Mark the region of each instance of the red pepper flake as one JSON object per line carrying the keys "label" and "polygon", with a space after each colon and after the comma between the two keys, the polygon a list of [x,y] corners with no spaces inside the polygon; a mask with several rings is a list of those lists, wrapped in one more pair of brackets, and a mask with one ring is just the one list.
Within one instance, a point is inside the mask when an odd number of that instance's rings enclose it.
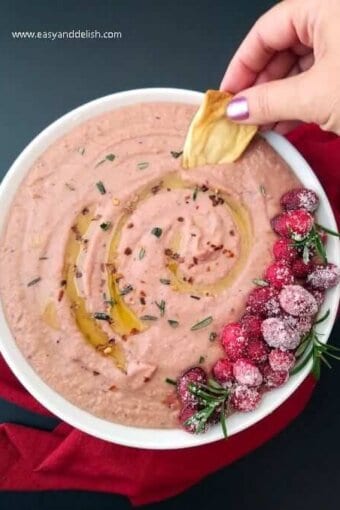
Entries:
{"label": "red pepper flake", "polygon": [[234,236],[235,235],[235,231],[234,230],[230,230],[229,232],[230,236]]}
{"label": "red pepper flake", "polygon": [[194,264],[197,265],[198,263],[198,258],[194,256],[193,259]]}
{"label": "red pepper flake", "polygon": [[85,215],[89,213],[89,209],[88,207],[84,207],[81,212],[84,216]]}
{"label": "red pepper flake", "polygon": [[211,270],[210,266],[208,266],[206,270],[208,272],[212,271]]}
{"label": "red pepper flake", "polygon": [[59,303],[62,299],[64,295],[64,290],[62,289],[60,289],[58,295],[58,301]]}
{"label": "red pepper flake", "polygon": [[212,201],[213,207],[215,207],[219,205],[223,205],[224,203],[224,199],[221,197],[217,195],[211,194],[213,195],[209,195],[209,199]]}
{"label": "red pepper flake", "polygon": [[182,217],[178,217],[177,220],[178,221],[180,222],[184,222],[184,218]]}
{"label": "red pepper flake", "polygon": [[93,375],[93,376],[97,376],[100,375],[100,372],[96,371],[98,370],[94,370],[92,371]]}
{"label": "red pepper flake", "polygon": [[134,224],[133,223],[129,223],[127,226],[128,229],[130,229],[134,227]]}
{"label": "red pepper flake", "polygon": [[194,282],[193,277],[189,277],[187,281],[188,281],[189,284],[193,284],[193,280]]}
{"label": "red pepper flake", "polygon": [[77,278],[81,278],[83,275],[81,271],[77,270],[76,269],[75,276]]}
{"label": "red pepper flake", "polygon": [[136,328],[132,328],[130,332],[131,335],[135,335],[139,333],[139,330]]}
{"label": "red pepper flake", "polygon": [[124,342],[127,341],[128,338],[126,334],[124,334],[123,336],[122,334],[122,339]]}
{"label": "red pepper flake", "polygon": [[151,378],[149,377],[144,377],[144,383],[145,383],[149,382]]}
{"label": "red pepper flake", "polygon": [[200,189],[202,192],[205,192],[209,190],[209,187],[205,184],[203,184]]}
{"label": "red pepper flake", "polygon": [[131,255],[132,251],[130,247],[127,247],[124,252],[125,255]]}
{"label": "red pepper flake", "polygon": [[151,193],[153,194],[157,194],[161,189],[163,185],[163,184],[162,180],[160,183],[156,185],[151,188]]}
{"label": "red pepper flake", "polygon": [[115,391],[117,389],[115,385],[111,385],[109,388],[109,391]]}
{"label": "red pepper flake", "polygon": [[142,295],[140,298],[140,302],[142,305],[146,305],[146,301],[144,297]]}

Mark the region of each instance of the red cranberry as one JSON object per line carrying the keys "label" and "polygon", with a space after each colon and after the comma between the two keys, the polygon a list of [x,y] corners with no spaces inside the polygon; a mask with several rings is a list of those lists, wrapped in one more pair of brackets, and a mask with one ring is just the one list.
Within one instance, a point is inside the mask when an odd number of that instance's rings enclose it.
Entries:
{"label": "red cranberry", "polygon": [[207,377],[205,371],[200,367],[193,367],[185,372],[178,378],[177,383],[177,391],[179,398],[183,405],[189,405],[194,407],[198,405],[198,401],[197,397],[190,392],[188,386],[190,384],[207,384]]}
{"label": "red cranberry", "polygon": [[292,210],[278,215],[271,220],[271,224],[274,231],[282,237],[298,239],[302,239],[307,236],[313,226],[314,222],[314,218],[310,213],[303,209],[298,209],[296,210]]}
{"label": "red cranberry", "polygon": [[308,275],[307,280],[308,285],[315,289],[326,290],[337,285],[340,280],[340,275],[338,267],[334,264],[330,263],[325,265],[317,265],[313,271]]}
{"label": "red cranberry", "polygon": [[238,411],[245,412],[249,412],[255,410],[258,406],[261,400],[261,396],[257,389],[242,385],[239,385],[234,388],[230,398],[230,403],[233,408]]}
{"label": "red cranberry", "polygon": [[292,272],[295,278],[303,279],[306,278],[309,273],[311,273],[314,267],[314,262],[310,261],[306,263],[301,259],[296,259],[298,260],[293,261],[291,267]]}
{"label": "red cranberry", "polygon": [[268,358],[269,364],[272,370],[277,371],[288,371],[294,366],[295,362],[295,357],[293,353],[288,351],[283,351],[280,349],[273,349],[269,354]]}
{"label": "red cranberry", "polygon": [[214,377],[220,384],[224,385],[228,385],[233,382],[234,378],[233,373],[233,364],[230,360],[226,359],[219,359],[215,364],[212,369],[212,372]]}
{"label": "red cranberry", "polygon": [[281,238],[276,241],[273,247],[273,253],[276,260],[285,262],[290,263],[295,260],[298,256],[297,252],[293,245],[291,240],[285,238]]}
{"label": "red cranberry", "polygon": [[314,296],[303,287],[299,285],[288,285],[282,289],[279,295],[280,304],[284,311],[291,315],[296,316],[300,316],[305,315],[312,316],[316,314],[318,309],[318,306]]}
{"label": "red cranberry", "polygon": [[277,387],[281,386],[285,383],[286,383],[289,378],[289,372],[285,370],[278,371],[274,371],[270,366],[269,364],[263,367],[262,372],[264,380],[265,386],[269,389],[277,388]]}
{"label": "red cranberry", "polygon": [[304,188],[296,188],[290,191],[289,191],[282,196],[280,202],[282,207],[287,210],[304,209],[311,213],[312,213],[318,208],[319,204],[319,199],[316,193],[312,190]]}
{"label": "red cranberry", "polygon": [[280,289],[285,285],[288,285],[294,282],[294,278],[291,270],[289,266],[284,262],[275,262],[270,265],[267,269],[265,273],[265,277],[268,282],[274,287]]}
{"label": "red cranberry", "polygon": [[235,361],[244,355],[245,350],[248,342],[242,331],[241,325],[238,323],[231,323],[223,327],[221,335],[221,342],[223,346],[229,360],[231,361]]}
{"label": "red cranberry", "polygon": [[269,318],[263,321],[262,326],[262,332],[264,339],[269,346],[276,348],[280,348],[284,350],[292,350],[296,348],[299,344],[300,340],[300,336],[299,332],[292,328],[281,319],[272,317],[274,318]]}
{"label": "red cranberry", "polygon": [[266,361],[268,355],[269,349],[266,343],[261,339],[254,339],[249,341],[246,351],[246,355],[248,359],[252,361],[256,364],[260,364]]}
{"label": "red cranberry", "polygon": [[253,386],[257,386],[261,385],[262,381],[262,377],[261,373],[254,363],[246,359],[239,359],[234,363],[233,368],[233,373],[235,378],[238,383],[242,385]]}
{"label": "red cranberry", "polygon": [[261,338],[262,335],[261,330],[261,326],[262,320],[260,316],[248,314],[243,316],[240,322],[241,322],[241,328],[243,333],[247,338],[252,339]]}

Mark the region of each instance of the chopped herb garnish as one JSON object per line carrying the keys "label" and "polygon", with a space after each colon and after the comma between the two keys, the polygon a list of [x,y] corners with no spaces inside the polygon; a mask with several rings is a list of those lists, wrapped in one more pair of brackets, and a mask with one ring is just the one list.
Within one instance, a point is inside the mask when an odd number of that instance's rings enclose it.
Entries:
{"label": "chopped herb garnish", "polygon": [[169,279],[161,278],[160,277],[160,282],[164,285],[170,285],[171,281]]}
{"label": "chopped herb garnish", "polygon": [[142,260],[144,257],[146,252],[144,247],[142,247],[141,249],[140,247],[139,256],[139,260]]}
{"label": "chopped herb garnish", "polygon": [[111,162],[115,159],[115,155],[111,153],[111,154],[106,155],[105,158],[98,162],[95,166],[95,168],[99,166],[105,162],[107,159],[107,161],[111,161]]}
{"label": "chopped herb garnish", "polygon": [[211,332],[209,335],[209,340],[210,342],[214,342],[216,340],[217,336],[218,336],[216,332]]}
{"label": "chopped herb garnish", "polygon": [[100,228],[105,231],[108,231],[111,227],[112,224],[109,220],[108,222],[104,222],[100,224]]}
{"label": "chopped herb garnish", "polygon": [[166,383],[176,386],[177,384],[178,383],[174,380],[169,378],[166,378],[165,381]]}
{"label": "chopped herb garnish", "polygon": [[107,305],[111,306],[112,308],[115,304],[116,306],[116,301],[113,299],[104,299],[104,303]]}
{"label": "chopped herb garnish", "polygon": [[210,325],[211,324],[213,320],[212,316],[210,316],[196,323],[190,328],[192,332],[206,327]]}
{"label": "chopped herb garnish", "polygon": [[183,151],[178,151],[180,152],[174,151],[170,151],[171,154],[173,158],[178,159],[183,153]]}
{"label": "chopped herb garnish", "polygon": [[126,295],[132,291],[133,291],[133,289],[132,285],[128,284],[130,285],[125,286],[120,292],[121,297]]}
{"label": "chopped herb garnish", "polygon": [[179,322],[176,320],[169,319],[168,321],[169,325],[173,328],[177,328],[179,326]]}
{"label": "chopped herb garnish", "polygon": [[253,279],[252,282],[256,285],[261,287],[265,287],[269,285],[269,283],[265,280],[257,278]]}
{"label": "chopped herb garnish", "polygon": [[197,300],[198,300],[202,299],[198,296],[194,295],[190,295],[190,298]]}
{"label": "chopped herb garnish", "polygon": [[200,356],[199,360],[199,364],[200,364],[204,363],[205,359],[205,357],[204,356]]}
{"label": "chopped herb garnish", "polygon": [[160,311],[160,315],[164,317],[166,304],[164,300],[162,300],[158,303],[156,300],[155,303],[157,307],[158,307]]}
{"label": "chopped herb garnish", "polygon": [[140,317],[140,320],[145,321],[155,321],[159,319],[155,316],[149,315],[144,315]]}
{"label": "chopped herb garnish", "polygon": [[79,154],[84,155],[85,151],[85,148],[83,147],[79,147],[77,150]]}
{"label": "chopped herb garnish", "polygon": [[27,287],[30,287],[38,283],[41,279],[41,277],[36,277],[27,284]]}
{"label": "chopped herb garnish", "polygon": [[141,170],[142,170],[146,169],[149,165],[149,163],[144,161],[145,162],[139,162],[137,165],[137,167]]}
{"label": "chopped herb garnish", "polygon": [[195,201],[197,197],[199,189],[198,186],[196,186],[193,192],[192,200],[193,199]]}
{"label": "chopped herb garnish", "polygon": [[93,315],[94,318],[98,320],[109,321],[111,320],[110,316],[107,314],[103,312],[95,312]]}
{"label": "chopped herb garnish", "polygon": [[160,238],[162,234],[162,229],[158,227],[154,227],[151,231],[151,235],[152,234],[158,238]]}
{"label": "chopped herb garnish", "polygon": [[69,190],[74,191],[75,189],[75,187],[69,183],[67,182],[65,182],[65,185]]}
{"label": "chopped herb garnish", "polygon": [[39,260],[48,260],[48,257],[46,256],[43,256],[39,257]]}
{"label": "chopped herb garnish", "polygon": [[259,188],[262,195],[265,196],[266,196],[266,191],[265,187],[261,184]]}
{"label": "chopped herb garnish", "polygon": [[96,184],[96,186],[98,190],[102,195],[106,193],[106,190],[104,185],[102,181],[98,181]]}

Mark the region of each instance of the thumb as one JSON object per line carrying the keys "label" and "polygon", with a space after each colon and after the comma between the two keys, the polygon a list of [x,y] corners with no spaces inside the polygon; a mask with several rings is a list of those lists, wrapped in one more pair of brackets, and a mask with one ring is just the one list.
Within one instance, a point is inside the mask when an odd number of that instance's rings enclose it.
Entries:
{"label": "thumb", "polygon": [[228,104],[226,113],[231,120],[240,121],[247,123],[262,125],[287,120],[292,120],[311,121],[312,107],[312,98],[311,87],[308,77],[309,71],[298,75],[257,85],[245,90],[241,92]]}

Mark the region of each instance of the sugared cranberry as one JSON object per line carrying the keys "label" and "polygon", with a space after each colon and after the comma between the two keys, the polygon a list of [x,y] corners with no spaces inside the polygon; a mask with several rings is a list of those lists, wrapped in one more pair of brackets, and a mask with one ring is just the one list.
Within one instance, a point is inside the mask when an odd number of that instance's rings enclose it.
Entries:
{"label": "sugared cranberry", "polygon": [[247,338],[252,339],[261,338],[262,335],[261,330],[261,325],[262,321],[261,316],[248,314],[243,316],[240,322],[241,324],[241,328],[243,333]]}
{"label": "sugared cranberry", "polygon": [[233,373],[235,378],[238,383],[242,385],[253,386],[257,386],[261,385],[262,381],[262,377],[261,373],[254,363],[246,359],[239,359],[234,363],[233,368]]}
{"label": "sugared cranberry", "polygon": [[289,314],[283,314],[279,317],[291,328],[294,329],[302,336],[309,332],[312,326],[312,316],[304,315],[299,317],[297,316],[293,316]]}
{"label": "sugared cranberry", "polygon": [[308,274],[311,273],[314,267],[314,262],[310,261],[306,263],[301,259],[296,259],[296,260],[292,262],[291,269],[294,276],[296,278],[302,279],[307,277]]}
{"label": "sugared cranberry", "polygon": [[[197,432],[197,428],[198,422],[196,424],[194,420],[188,424],[187,422],[197,411],[197,409],[193,406],[188,405],[183,407],[182,408],[179,415],[179,420],[183,428],[188,432],[192,433],[196,433]],[[207,425],[204,430],[201,432],[205,432],[207,428]]]}
{"label": "sugared cranberry", "polygon": [[300,341],[300,336],[299,332],[292,328],[286,323],[281,319],[272,317],[264,320],[262,324],[262,332],[264,339],[269,346],[276,348],[280,348],[284,350],[291,350],[295,349],[298,345]]}
{"label": "sugared cranberry", "polygon": [[234,381],[233,368],[233,364],[230,360],[226,359],[219,359],[215,364],[212,369],[212,372],[214,377],[220,384],[224,385],[228,385]]}
{"label": "sugared cranberry", "polygon": [[262,372],[265,385],[268,389],[272,389],[281,386],[285,383],[286,383],[289,377],[289,373],[287,370],[275,371],[271,368],[269,364],[263,367]]}
{"label": "sugared cranberry", "polygon": [[315,289],[309,286],[306,286],[306,288],[314,297],[319,307],[323,304],[325,297],[325,291],[320,289]]}
{"label": "sugared cranberry", "polygon": [[280,349],[273,349],[269,354],[268,359],[270,367],[275,371],[289,371],[294,365],[295,361],[295,357],[293,353],[288,351],[283,351]]}
{"label": "sugared cranberry", "polygon": [[271,224],[274,231],[278,234],[283,237],[289,238],[302,239],[309,233],[314,223],[314,218],[310,213],[303,209],[296,209],[298,210],[293,210],[280,214],[276,216],[271,220]]}
{"label": "sugared cranberry", "polygon": [[276,241],[273,247],[273,253],[276,260],[285,262],[290,263],[295,260],[298,256],[297,252],[293,245],[291,240],[285,238],[281,238]]}
{"label": "sugared cranberry", "polygon": [[282,289],[279,295],[280,304],[284,311],[291,315],[296,316],[301,316],[303,315],[312,316],[316,314],[318,309],[318,306],[314,296],[303,287],[299,285],[288,285]]}
{"label": "sugared cranberry", "polygon": [[334,264],[330,263],[325,265],[317,265],[312,272],[308,275],[307,280],[307,284],[313,288],[323,290],[336,286],[340,280],[340,273],[338,267]]}
{"label": "sugared cranberry", "polygon": [[194,407],[198,405],[198,401],[197,397],[190,392],[188,385],[191,383],[197,383],[206,384],[207,378],[205,371],[200,367],[194,367],[189,369],[180,376],[177,381],[177,391],[179,398],[183,405],[189,405]]}
{"label": "sugared cranberry", "polygon": [[272,287],[268,286],[266,287],[259,287],[252,290],[249,294],[247,300],[247,311],[251,314],[263,316],[266,316],[268,312],[267,308],[267,304],[270,299],[274,298],[278,295],[278,291]]}
{"label": "sugared cranberry", "polygon": [[257,408],[261,400],[261,396],[256,388],[245,386],[243,385],[239,385],[234,388],[230,398],[230,403],[233,408],[238,411],[244,412],[248,412],[252,411]]}
{"label": "sugared cranberry", "polygon": [[312,190],[304,188],[296,188],[282,195],[280,202],[282,207],[287,210],[304,209],[311,213],[317,209],[319,205],[319,199],[316,193]]}
{"label": "sugared cranberry", "polygon": [[229,360],[231,361],[235,361],[244,355],[245,350],[248,342],[247,338],[243,334],[241,326],[239,323],[231,323],[223,327],[221,334],[221,342],[223,346]]}
{"label": "sugared cranberry", "polygon": [[269,349],[266,343],[261,339],[254,339],[249,341],[246,351],[246,355],[248,359],[252,361],[256,364],[260,364],[266,361],[268,355]]}
{"label": "sugared cranberry", "polygon": [[265,279],[274,287],[280,289],[285,285],[288,285],[294,282],[294,278],[291,270],[289,266],[285,262],[281,261],[277,261],[270,265],[267,269],[265,273]]}

